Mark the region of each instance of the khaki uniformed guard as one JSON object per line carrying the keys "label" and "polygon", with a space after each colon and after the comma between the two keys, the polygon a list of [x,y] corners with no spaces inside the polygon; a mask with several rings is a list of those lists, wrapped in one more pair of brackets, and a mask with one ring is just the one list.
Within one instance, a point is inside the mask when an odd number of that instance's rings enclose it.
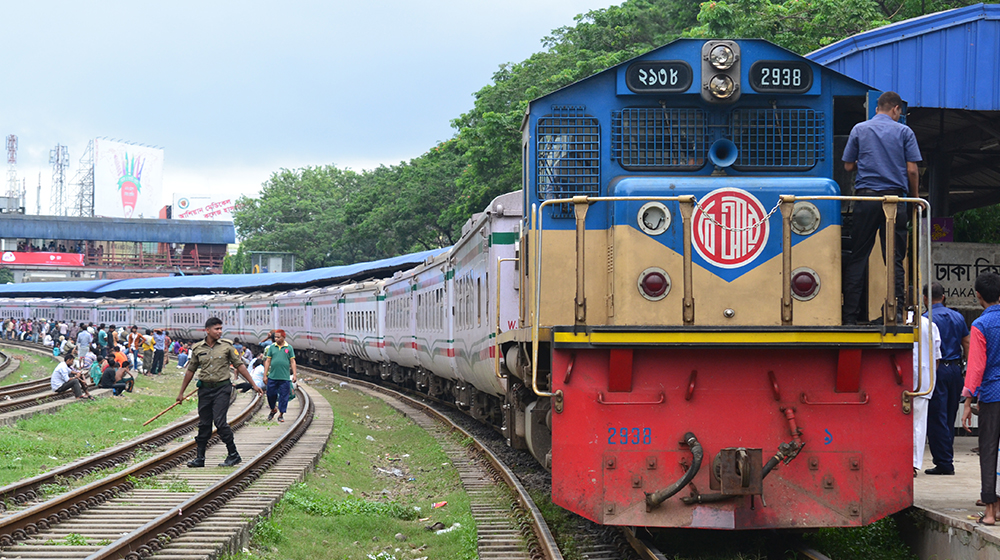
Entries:
{"label": "khaki uniformed guard", "polygon": [[230,341],[221,338],[223,328],[221,319],[213,317],[207,320],[205,325],[206,339],[192,346],[184,378],[177,399],[178,404],[184,400],[185,391],[197,371],[199,427],[195,440],[197,444],[197,457],[188,463],[188,468],[204,467],[207,444],[210,438],[213,418],[220,438],[227,448],[228,456],[219,466],[234,466],[242,461],[235,445],[233,432],[227,421],[227,413],[230,403],[232,388],[230,366],[235,367],[238,373],[247,380],[258,394],[263,394],[262,389],[256,386],[236,350]]}

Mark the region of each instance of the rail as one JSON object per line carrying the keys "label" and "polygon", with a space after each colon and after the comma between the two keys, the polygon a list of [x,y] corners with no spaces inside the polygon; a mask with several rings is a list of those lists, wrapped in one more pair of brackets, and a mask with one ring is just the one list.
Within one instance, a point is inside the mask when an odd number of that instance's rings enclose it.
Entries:
{"label": "rail", "polygon": [[[539,551],[546,560],[562,560],[563,557],[549,528],[542,514],[527,491],[520,482],[515,474],[488,448],[474,436],[446,416],[429,405],[406,395],[399,391],[361,380],[307,367],[299,367],[299,371],[325,378],[357,385],[372,391],[388,395],[430,416],[450,429],[456,431],[480,453],[511,489],[521,507],[529,516],[533,531],[538,540]],[[421,394],[425,399],[428,395]]]}
{"label": "rail", "polygon": [[[536,396],[562,398],[561,392],[541,391],[538,386],[538,357],[541,304],[542,264],[544,222],[543,209],[555,205],[573,205],[576,218],[575,324],[582,325],[586,319],[585,253],[585,216],[590,205],[598,202],[658,201],[678,202],[681,208],[683,239],[683,325],[694,325],[694,305],[692,271],[691,225],[696,199],[693,195],[614,197],[581,195],[567,198],[545,200],[540,205],[532,204],[530,229],[535,232],[536,242],[533,271],[531,331],[532,356],[531,365],[531,387]],[[894,231],[898,203],[913,203],[912,251],[916,258],[911,259],[915,289],[910,295],[915,311],[920,309],[918,294],[925,278],[931,278],[930,227],[927,219],[930,215],[930,204],[922,198],[890,196],[870,197],[831,195],[799,196],[793,195],[780,195],[777,209],[781,209],[782,231],[782,284],[781,315],[783,326],[792,326],[794,305],[791,293],[791,264],[792,260],[791,225],[792,209],[796,201],[881,201],[886,218],[886,232]],[[883,325],[896,326],[897,304],[895,289],[895,267],[891,264],[886,267],[886,296],[883,308]],[[914,391],[904,391],[904,413],[910,410],[910,399],[928,394],[930,389],[923,389],[919,377]],[[914,327],[919,356],[917,366],[922,366],[924,356],[920,325],[921,321],[916,318]],[[886,255],[894,255],[894,236],[886,235]],[[932,319],[932,311],[928,309],[928,318]],[[933,372],[930,387],[934,384]]]}
{"label": "rail", "polygon": [[[42,503],[27,508],[0,519],[0,546],[13,546],[17,541],[25,539],[52,524],[68,519],[111,499],[120,493],[135,487],[132,480],[158,475],[194,456],[196,442],[192,440],[166,453],[142,462]],[[262,404],[262,398],[256,394],[251,402],[232,423],[233,428],[237,429],[248,421]],[[3,489],[5,497],[13,494],[13,500],[23,503],[37,494],[35,490],[17,492],[12,485]],[[94,460],[96,456],[85,462],[90,472],[111,467],[115,464],[110,460]],[[26,482],[37,488],[42,484],[40,476]],[[174,512],[174,520],[179,521],[185,520]],[[139,449],[138,445],[132,444],[132,453]],[[213,434],[210,443],[218,439],[217,434]],[[83,463],[72,467],[83,468]]]}
{"label": "rail", "polygon": [[[262,452],[237,467],[234,472],[185,501],[90,555],[89,559],[98,560],[124,557],[128,560],[139,560],[160,550],[171,539],[176,538],[219,509],[260,477],[289,451],[307,430],[313,419],[315,407],[307,392],[298,389],[297,394],[303,403],[300,413],[283,436],[273,442]],[[249,408],[253,410],[260,407],[263,398],[257,394]]]}

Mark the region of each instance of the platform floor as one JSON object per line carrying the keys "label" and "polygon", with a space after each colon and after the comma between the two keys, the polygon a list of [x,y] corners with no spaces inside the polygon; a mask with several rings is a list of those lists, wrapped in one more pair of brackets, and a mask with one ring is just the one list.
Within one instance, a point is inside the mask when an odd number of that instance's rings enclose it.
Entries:
{"label": "platform floor", "polygon": [[[918,557],[923,558],[1000,558],[1000,524],[990,527],[977,524],[976,518],[985,509],[974,504],[979,499],[981,483],[980,479],[979,456],[971,450],[978,446],[978,437],[955,437],[954,454],[955,475],[925,475],[923,469],[933,468],[932,456],[929,449],[925,450],[924,467],[914,480],[914,505],[921,510],[937,531],[929,526],[923,529],[929,533],[944,532],[936,545],[933,538],[918,547]],[[956,548],[965,548],[960,553]]]}

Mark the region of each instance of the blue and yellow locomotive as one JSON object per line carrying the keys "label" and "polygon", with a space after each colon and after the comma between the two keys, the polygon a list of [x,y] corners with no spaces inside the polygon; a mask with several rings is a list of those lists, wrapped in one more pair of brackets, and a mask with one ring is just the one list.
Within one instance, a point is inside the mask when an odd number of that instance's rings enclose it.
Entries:
{"label": "blue and yellow locomotive", "polygon": [[[869,87],[762,40],[700,40],[684,38],[532,101],[522,125],[525,223],[519,249],[522,290],[519,328],[500,335],[509,370],[524,381],[510,386],[508,401],[526,403],[508,423],[526,427],[511,436],[512,444],[526,446],[552,469],[554,502],[597,522],[617,525],[731,528],[843,526],[865,524],[912,504],[910,388],[913,329],[890,318],[885,326],[841,327],[841,210],[849,205],[850,181],[836,172],[843,143],[853,124],[865,119]],[[886,300],[884,265],[873,259],[869,305],[878,310]]]}

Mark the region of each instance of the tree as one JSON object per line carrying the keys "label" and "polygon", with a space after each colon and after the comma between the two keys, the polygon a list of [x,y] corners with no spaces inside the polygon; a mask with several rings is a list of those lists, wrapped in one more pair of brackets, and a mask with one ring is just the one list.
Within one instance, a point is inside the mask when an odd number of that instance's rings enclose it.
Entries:
{"label": "tree", "polygon": [[700,24],[684,34],[691,37],[763,38],[798,53],[804,54],[852,35],[899,21],[943,10],[973,4],[968,0],[716,0],[702,3],[698,19]]}
{"label": "tree", "polygon": [[260,197],[255,199],[241,197],[233,214],[235,227],[246,251],[294,252],[297,261],[306,269],[354,262],[367,251],[367,246],[350,246],[345,236],[345,206],[365,193],[358,193],[359,177],[357,173],[330,165],[293,170],[283,169],[274,173],[263,186]]}
{"label": "tree", "polygon": [[689,27],[696,24],[697,3],[682,0],[628,0],[619,6],[590,11],[575,18],[576,24],[556,29],[542,41],[545,49],[518,63],[503,64],[493,76],[493,83],[477,91],[474,108],[453,121],[467,168],[458,181],[462,191],[465,216],[480,211],[496,196],[521,188],[521,121],[529,101],[676,39]]}
{"label": "tree", "polygon": [[995,244],[1000,243],[1000,204],[965,211],[955,214],[953,222],[955,234],[954,238],[956,242],[990,243]]}
{"label": "tree", "polygon": [[260,197],[256,199],[242,198],[234,212],[234,222],[238,234],[243,240],[240,251],[283,251],[295,254],[297,265],[305,269],[355,263],[454,244],[467,216],[462,212],[457,181],[465,166],[456,140],[451,140],[410,161],[359,173],[330,166],[279,171],[265,183]]}
{"label": "tree", "polygon": [[9,284],[14,282],[13,272],[8,268],[4,267],[0,267],[0,284]]}
{"label": "tree", "polygon": [[249,254],[245,250],[243,244],[239,245],[236,255],[225,255],[223,262],[223,274],[246,274],[251,272],[251,263]]}

